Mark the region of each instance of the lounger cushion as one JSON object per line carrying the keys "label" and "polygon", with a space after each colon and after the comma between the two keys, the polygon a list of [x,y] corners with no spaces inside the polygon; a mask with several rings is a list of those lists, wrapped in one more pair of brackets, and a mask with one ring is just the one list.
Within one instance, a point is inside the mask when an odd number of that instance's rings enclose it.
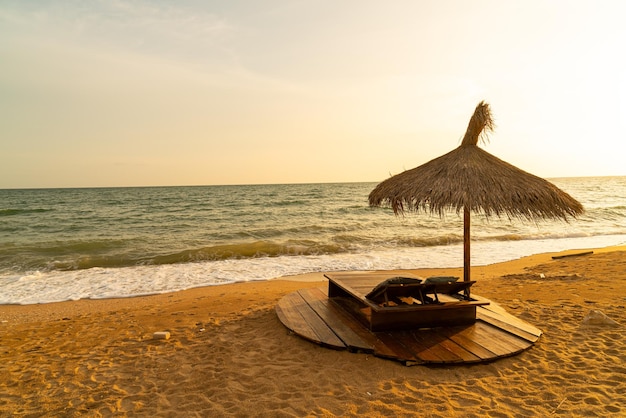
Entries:
{"label": "lounger cushion", "polygon": [[398,276],[386,280],[380,283],[370,292],[365,296],[368,299],[373,300],[384,293],[385,289],[390,285],[402,285],[419,284],[423,281],[421,279],[417,278],[402,277]]}
{"label": "lounger cushion", "polygon": [[460,277],[450,276],[434,276],[426,279],[425,284],[431,284],[450,283],[454,283],[458,281]]}

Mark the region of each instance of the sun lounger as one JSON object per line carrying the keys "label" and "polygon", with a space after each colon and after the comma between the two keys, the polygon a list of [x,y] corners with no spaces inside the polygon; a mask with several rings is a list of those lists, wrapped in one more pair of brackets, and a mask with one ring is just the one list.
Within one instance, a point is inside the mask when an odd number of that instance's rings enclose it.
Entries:
{"label": "sun lounger", "polygon": [[328,298],[351,313],[372,331],[385,331],[395,329],[404,329],[473,324],[476,320],[476,307],[489,304],[489,302],[467,298],[460,292],[470,288],[474,282],[456,282],[454,278],[425,280],[407,277],[390,279],[379,273],[374,281],[370,275],[354,273],[334,273],[325,275],[329,280],[328,291]]}
{"label": "sun lounger", "polygon": [[383,306],[389,306],[391,300],[398,304],[403,304],[402,299],[407,298],[423,305],[441,303],[439,300],[439,294],[454,295],[464,292],[463,298],[468,300],[469,289],[476,281],[467,281],[457,282],[458,277],[435,277],[427,279],[422,283],[421,279],[399,277],[395,277],[384,281],[379,284],[370,292],[365,297],[371,301]]}
{"label": "sun lounger", "polygon": [[388,306],[389,298],[396,298],[402,296],[406,296],[415,291],[415,286],[420,284],[422,280],[417,278],[397,277],[387,279],[380,283],[370,292],[366,296],[366,298],[379,303],[384,303]]}

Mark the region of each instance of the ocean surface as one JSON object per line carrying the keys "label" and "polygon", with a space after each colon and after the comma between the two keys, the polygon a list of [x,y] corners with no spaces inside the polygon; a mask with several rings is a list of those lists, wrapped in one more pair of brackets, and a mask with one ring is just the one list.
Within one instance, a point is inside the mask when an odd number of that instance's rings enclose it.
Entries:
{"label": "ocean surface", "polygon": [[[370,208],[366,199],[376,183],[278,185],[0,190],[0,304],[28,304],[88,298],[126,297],[175,291],[200,286],[269,279],[309,272],[463,266],[462,217],[452,212],[442,219],[422,213],[396,217],[390,209]],[[626,177],[551,178],[553,183],[580,201],[585,206],[586,213],[577,220],[529,222],[472,215],[472,265],[484,265],[544,252],[626,244]]]}

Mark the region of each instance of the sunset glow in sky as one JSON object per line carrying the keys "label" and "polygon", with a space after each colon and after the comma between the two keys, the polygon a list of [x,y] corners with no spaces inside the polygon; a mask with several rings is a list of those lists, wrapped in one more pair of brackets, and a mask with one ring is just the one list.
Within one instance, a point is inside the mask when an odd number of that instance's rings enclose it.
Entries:
{"label": "sunset glow in sky", "polygon": [[484,149],[530,173],[545,177],[625,175],[626,108],[625,1],[547,0],[513,1],[486,0],[380,1],[139,1],[0,1],[0,188],[182,185],[375,181],[422,164],[458,146],[477,102],[490,102],[497,127]]}

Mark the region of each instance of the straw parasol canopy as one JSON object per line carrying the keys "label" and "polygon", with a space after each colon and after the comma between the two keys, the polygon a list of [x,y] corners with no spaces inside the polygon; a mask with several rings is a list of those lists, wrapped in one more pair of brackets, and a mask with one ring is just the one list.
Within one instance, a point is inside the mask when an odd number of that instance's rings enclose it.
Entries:
{"label": "straw parasol canopy", "polygon": [[495,128],[489,105],[483,101],[478,104],[470,121],[461,145],[452,151],[415,168],[396,175],[380,183],[369,195],[370,206],[390,206],[396,214],[425,211],[441,216],[451,210],[464,213],[464,280],[470,281],[470,212],[493,216],[532,220],[556,218],[568,221],[569,217],[574,218],[583,213],[583,207],[578,201],[548,181],[524,171],[494,156],[478,147],[479,139],[486,140],[486,134]]}

